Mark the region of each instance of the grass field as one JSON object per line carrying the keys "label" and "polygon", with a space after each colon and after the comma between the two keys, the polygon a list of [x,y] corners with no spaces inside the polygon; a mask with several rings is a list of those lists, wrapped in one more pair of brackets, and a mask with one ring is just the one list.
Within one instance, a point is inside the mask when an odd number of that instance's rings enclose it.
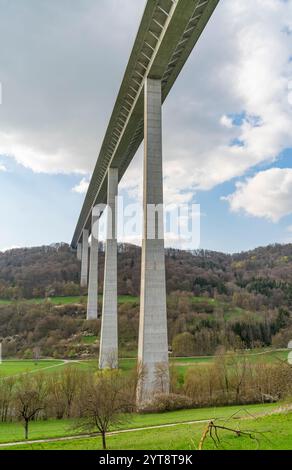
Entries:
{"label": "grass field", "polygon": [[32,360],[8,360],[3,361],[0,365],[0,378],[2,377],[15,376],[26,373],[38,373],[36,372],[52,373],[61,369],[65,367],[76,367],[81,368],[85,370],[88,369],[93,370],[97,369],[97,361],[92,360],[90,361],[78,361],[56,360],[52,360],[49,359],[45,360],[40,360],[36,362]]}
{"label": "grass field", "polygon": [[36,362],[29,360],[12,360],[10,361],[3,361],[0,365],[0,376],[12,376],[27,372],[37,372],[43,370],[47,370],[50,368],[58,367],[64,364],[64,361],[58,360],[41,360]]}
{"label": "grass field", "polygon": [[[177,423],[186,423],[191,421],[195,421],[217,419],[224,420],[228,419],[236,413],[236,418],[255,416],[265,413],[270,413],[279,407],[279,404],[267,404],[263,405],[251,405],[244,407],[237,406],[184,410],[176,411],[165,413],[143,414],[134,414],[124,426],[118,429],[129,429],[146,428],[151,426],[166,425]],[[70,436],[80,434],[80,430],[77,430],[74,424],[74,420],[59,420],[37,421],[30,424],[29,440],[33,440],[49,438],[56,438]],[[23,426],[19,423],[0,423],[0,443],[15,442],[23,440]],[[113,427],[112,431],[116,430]]]}
{"label": "grass field", "polygon": [[[245,312],[243,309],[233,306],[227,303],[221,302],[216,299],[204,297],[194,296],[190,296],[189,299],[190,303],[195,307],[200,304],[215,307],[224,307],[224,314],[226,318],[229,318],[230,316],[239,315]],[[87,296],[53,296],[55,297],[42,298],[24,299],[20,301],[31,304],[40,304],[48,301],[56,305],[60,305],[82,303],[86,303],[87,299]],[[135,303],[139,304],[140,301],[139,297],[128,295],[118,295],[118,303],[122,304],[127,303]],[[16,301],[14,300],[0,299],[0,305],[8,305]],[[102,301],[102,295],[99,295],[99,300]]]}
{"label": "grass field", "polygon": [[[222,445],[227,449],[254,449],[258,447],[262,449],[292,449],[292,413],[268,416],[278,408],[279,404],[237,406],[184,410],[165,413],[132,415],[122,429],[126,432],[108,436],[108,447],[113,450],[118,449],[130,450],[134,449],[153,450],[181,450],[196,449],[206,423],[188,423],[193,421],[218,420],[220,424],[228,420],[228,427],[264,432],[259,437],[259,441],[245,437],[239,437],[223,432],[222,439]],[[74,438],[81,431],[76,428],[73,420],[50,420],[31,422],[29,440],[59,438],[73,436],[70,441],[28,444],[26,445],[18,444],[12,447],[13,450],[22,449],[56,449],[63,450],[100,449],[100,438],[96,436],[91,438]],[[65,367],[76,367],[84,369],[97,370],[97,360],[77,361],[47,360],[38,361],[20,360],[5,361],[0,366],[0,377],[16,376],[26,372],[33,373],[39,371],[46,373],[53,373],[61,370]],[[0,423],[0,444],[11,442],[20,442],[23,438],[23,426],[19,423]],[[180,372],[201,364],[211,364],[214,358],[210,357],[172,358]],[[273,362],[279,359],[286,359],[287,351],[248,352],[248,357],[252,362],[259,361]],[[129,358],[120,360],[122,370],[127,371],[133,368],[136,360]],[[214,444],[209,439],[206,443],[206,449],[214,449]],[[168,427],[150,429],[150,427],[163,425]]]}
{"label": "grass field", "polygon": [[[286,361],[288,354],[288,350],[254,350],[252,351],[247,351],[245,356],[250,363],[256,363],[261,362],[270,363],[280,361]],[[198,365],[204,365],[213,364],[216,359],[215,356],[199,356],[197,357],[186,357],[178,358],[180,357],[171,358],[170,362],[177,367],[179,372],[184,374],[188,368],[192,367],[196,367]],[[120,365],[123,370],[129,370],[135,367],[136,358],[121,358],[120,361]]]}
{"label": "grass field", "polygon": [[[45,299],[43,298],[36,298],[22,301],[29,304],[34,304],[38,305],[48,301],[56,305],[65,305],[81,303],[86,303],[87,299],[87,296],[69,296],[65,297],[58,296],[54,297],[50,297]],[[134,296],[126,295],[119,295],[118,298],[118,303],[122,304],[127,303],[139,303],[139,298]],[[11,300],[0,299],[0,305],[9,305],[16,301]],[[100,295],[98,300],[102,301],[102,296]]]}
{"label": "grass field", "polygon": [[[220,448],[229,449],[287,449],[292,450],[292,413],[271,414],[280,404],[261,405],[238,406],[187,410],[158,414],[133,415],[127,425],[122,428],[125,432],[108,436],[108,447],[112,450],[131,450],[135,449],[152,450],[183,450],[196,449],[206,424],[201,422],[191,424],[187,422],[217,419],[221,424],[227,420],[229,427],[260,432],[258,440],[243,436],[239,437],[223,431]],[[77,438],[76,435],[80,433],[72,420],[49,420],[30,423],[29,439],[33,440],[68,437],[72,436],[73,440],[60,442],[40,443],[25,445],[18,444],[11,449],[40,450],[87,450],[101,449],[101,439],[97,436],[90,438]],[[34,373],[41,372],[48,374],[58,372],[67,367],[76,367],[86,370],[97,370],[97,359],[75,361],[47,359],[37,361],[12,359],[5,361],[0,365],[0,379],[25,373]],[[176,368],[182,380],[188,369],[203,365],[207,367],[213,364],[217,357],[213,356],[193,357],[171,358],[171,362]],[[284,350],[275,351],[269,350],[246,351],[245,356],[251,364],[260,362],[273,363],[279,361],[287,361],[288,351]],[[17,442],[23,440],[23,426],[18,423],[0,424],[0,443]],[[225,319],[243,314],[244,310],[221,303],[216,300],[199,297],[192,297],[191,301],[194,305],[205,304],[216,307],[223,307]],[[81,303],[86,304],[87,297],[74,296],[76,297],[55,297],[48,299],[33,299],[25,301],[30,304],[39,304],[48,301],[56,305],[77,304]],[[125,357],[120,359],[120,367],[125,373],[134,369],[136,362],[136,357]],[[118,300],[119,304],[139,304],[139,298],[131,296],[119,296]],[[98,336],[84,336],[81,341],[86,344],[92,344],[97,340]],[[209,439],[206,443],[206,449],[214,449],[214,443]],[[11,305],[12,301],[0,299],[0,305]],[[157,429],[148,429],[154,426],[169,426]],[[236,419],[230,417],[236,413]],[[257,417],[251,420],[251,415]]]}
{"label": "grass field", "polygon": [[[52,372],[61,368],[70,366],[95,369],[97,366],[97,360],[79,360],[74,361],[53,360],[48,359],[46,360],[40,360],[36,362],[33,360],[4,360],[0,366],[0,377],[16,375],[27,372],[35,372],[43,370],[45,372]],[[287,359],[288,351],[284,350],[274,351],[268,350],[266,351],[257,350],[253,351],[248,351],[246,354],[248,361],[252,363],[261,362],[266,362],[270,363],[278,361],[286,361]],[[188,369],[200,365],[205,365],[212,364],[216,358],[212,356],[202,356],[204,357],[171,358],[171,364],[174,364],[180,374],[185,374]],[[132,370],[136,364],[136,357],[130,358],[120,358],[120,366],[122,370],[126,372]],[[90,344],[96,340],[96,337],[85,337],[83,341]]]}
{"label": "grass field", "polygon": [[[255,405],[241,409],[237,407],[229,407],[213,409],[187,410],[156,415],[136,415],[130,425],[129,431],[112,435],[107,437],[108,449],[113,450],[196,450],[203,432],[206,426],[206,422],[200,422],[189,424],[190,421],[218,419],[215,423],[239,430],[251,432],[256,439],[244,436],[239,437],[227,431],[219,431],[220,441],[219,449],[250,450],[262,449],[273,450],[283,450],[292,449],[292,413],[271,414],[276,405]],[[96,450],[101,449],[101,440],[98,435],[91,438],[74,439],[69,441],[18,445],[9,448],[15,450]],[[56,422],[56,421],[33,423],[31,427],[30,439],[55,438],[72,434],[72,427],[69,421]],[[14,442],[22,438],[20,425],[0,425],[0,435],[1,442]],[[213,442],[210,438],[206,440],[205,449],[211,449],[216,448]],[[167,425],[177,423],[173,426],[163,427],[147,430],[147,426]],[[240,411],[237,415],[232,418],[236,411]],[[130,431],[132,429],[143,428],[145,429]]]}

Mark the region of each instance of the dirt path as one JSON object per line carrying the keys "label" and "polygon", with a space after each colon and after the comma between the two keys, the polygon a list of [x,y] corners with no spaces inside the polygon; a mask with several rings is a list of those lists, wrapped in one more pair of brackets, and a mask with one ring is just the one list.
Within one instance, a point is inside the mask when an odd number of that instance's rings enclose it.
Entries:
{"label": "dirt path", "polygon": [[[42,444],[43,443],[60,442],[94,438],[100,435],[99,433],[92,433],[90,434],[83,434],[63,437],[43,439],[24,441],[13,442],[7,443],[1,443],[0,448],[13,447],[20,445]],[[210,417],[209,419],[188,421],[184,422],[180,422],[157,425],[120,430],[114,431],[107,433],[107,436],[111,436],[128,433],[158,429],[169,428],[180,426],[192,425],[199,424],[209,423],[214,418]],[[287,413],[292,411],[292,405],[285,405],[270,411],[261,412],[254,415],[248,412],[248,415],[239,417],[239,416],[234,415],[229,418],[238,421],[243,421],[249,419],[254,419],[275,414],[280,414]],[[221,419],[217,417],[216,420]],[[244,409],[240,410],[244,412]]]}
{"label": "dirt path", "polygon": [[18,374],[4,376],[3,379],[6,380],[12,377],[12,378],[16,378],[26,374],[31,374],[41,372],[46,370],[63,366],[67,364],[74,363],[78,361],[70,360],[59,360],[63,362],[45,367],[33,370],[30,370],[17,373]]}
{"label": "dirt path", "polygon": [[[90,434],[84,434],[72,436],[53,438],[34,440],[22,441],[6,443],[0,443],[0,449],[6,447],[12,447],[20,445],[25,445],[46,443],[67,441],[93,438],[99,436],[99,433],[94,433]],[[204,420],[199,420],[177,423],[172,423],[160,425],[151,426],[135,428],[128,429],[109,432],[108,431],[107,436],[113,436],[119,434],[129,433],[163,428],[167,428],[186,425],[190,425],[204,423],[209,423],[210,419]]]}

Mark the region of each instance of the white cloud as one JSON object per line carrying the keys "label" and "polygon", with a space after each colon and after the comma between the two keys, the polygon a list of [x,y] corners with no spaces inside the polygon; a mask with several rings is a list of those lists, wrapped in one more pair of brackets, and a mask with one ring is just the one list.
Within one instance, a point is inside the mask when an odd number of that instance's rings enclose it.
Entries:
{"label": "white cloud", "polygon": [[0,162],[0,172],[6,172],[7,170],[7,169],[4,164]]}
{"label": "white cloud", "polygon": [[89,181],[85,178],[82,178],[82,179],[76,186],[72,188],[72,192],[73,191],[80,194],[85,194],[87,191],[89,185]]}
{"label": "white cloud", "polygon": [[129,55],[143,8],[146,0],[87,0],[83,2],[56,1],[48,0],[24,2],[8,2],[0,0],[1,11],[0,24],[0,42],[6,46],[0,58],[1,80],[3,87],[3,102],[0,109],[0,153],[14,158],[18,163],[36,172],[55,173],[66,173],[75,172],[87,174],[93,170],[111,111]]}
{"label": "white cloud", "polygon": [[233,128],[233,120],[228,116],[227,115],[223,115],[220,119],[220,121],[221,125],[230,129]]}
{"label": "white cloud", "polygon": [[[288,95],[288,81],[292,77],[291,46],[291,37],[284,33],[285,25],[292,21],[292,1],[284,2],[276,0],[226,0],[219,3],[215,13],[166,103],[164,110],[164,172],[166,179],[166,195],[170,187],[171,197],[185,192],[194,194],[199,190],[208,190],[231,179],[244,176],[250,169],[262,164],[275,162],[284,149],[292,147],[292,109]],[[131,184],[135,181],[134,172],[135,168],[137,180],[141,171],[141,164],[139,161],[132,163]],[[234,125],[232,115],[243,115]],[[128,180],[126,174],[124,187]]]}
{"label": "white cloud", "polygon": [[287,231],[290,233],[292,233],[292,225],[291,225],[287,227]]}
{"label": "white cloud", "polygon": [[[243,211],[247,214],[257,217],[262,217],[277,223],[282,218],[292,213],[292,169],[288,168],[287,169],[273,168],[268,170],[260,172],[253,177],[248,179],[242,183],[237,183],[235,192],[223,199],[228,201],[233,212]],[[290,228],[292,232],[292,227]]]}
{"label": "white cloud", "polygon": [[[288,82],[292,78],[291,39],[287,32],[292,23],[292,1],[267,0],[226,0],[220,2],[212,18],[166,102],[163,113],[165,196],[166,204],[178,197],[184,202],[191,199],[197,190],[208,190],[235,177],[241,177],[251,168],[263,163],[275,161],[283,149],[292,146],[292,109],[288,94]],[[38,172],[78,172],[88,174],[93,169],[136,32],[145,0],[88,0],[84,2],[57,2],[32,0],[14,7],[7,1],[0,17],[0,39],[6,46],[0,60],[0,68],[6,71],[2,80],[4,98],[0,116],[0,153],[12,156],[21,164]],[[141,156],[133,161],[120,186],[141,197]],[[260,126],[250,118],[243,119],[240,125],[232,125],[233,121],[229,116],[243,112],[249,117],[259,116]],[[111,35],[106,34],[111,24]]]}

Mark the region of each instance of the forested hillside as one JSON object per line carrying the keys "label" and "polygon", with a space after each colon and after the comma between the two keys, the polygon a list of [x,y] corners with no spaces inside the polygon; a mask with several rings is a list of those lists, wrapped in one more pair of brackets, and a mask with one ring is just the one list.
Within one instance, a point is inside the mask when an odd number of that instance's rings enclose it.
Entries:
{"label": "forested hillside", "polygon": [[[187,291],[199,296],[211,296],[223,295],[229,298],[235,295],[241,306],[256,308],[261,305],[275,306],[280,305],[288,305],[292,300],[292,244],[287,245],[275,245],[233,255],[201,250],[192,253],[171,249],[166,250],[167,289],[169,293],[176,291]],[[0,254],[0,299],[14,299],[42,297],[57,295],[80,295],[79,284],[80,264],[77,260],[75,255],[66,244],[54,244],[56,245],[33,248],[15,249]],[[139,295],[140,283],[140,248],[132,245],[119,245],[118,266],[119,295]],[[103,245],[100,243],[100,292],[102,292],[102,277],[104,261]]]}
{"label": "forested hillside", "polygon": [[[175,355],[212,354],[221,344],[226,348],[248,348],[274,345],[285,347],[292,338],[292,244],[271,246],[233,255],[201,250],[192,253],[170,249],[166,250],[169,342]],[[40,347],[44,355],[76,357],[80,354],[92,354],[98,347],[98,337],[99,325],[85,323],[86,291],[79,288],[80,264],[66,243],[46,247],[18,249],[0,253],[0,339],[4,340],[7,354],[11,355],[28,353],[36,346]],[[136,350],[138,329],[140,274],[140,248],[132,245],[119,245],[118,264],[118,291],[120,296],[129,296],[119,303],[119,313],[121,349],[127,356]],[[104,247],[100,243],[99,264],[100,293],[101,295],[104,263]],[[59,296],[67,297],[65,305],[58,301]]]}

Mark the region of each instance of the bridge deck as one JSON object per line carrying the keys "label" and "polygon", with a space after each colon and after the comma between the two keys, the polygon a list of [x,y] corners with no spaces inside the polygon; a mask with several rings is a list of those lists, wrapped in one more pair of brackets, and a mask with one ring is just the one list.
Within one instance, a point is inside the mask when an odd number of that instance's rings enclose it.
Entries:
{"label": "bridge deck", "polygon": [[91,213],[92,207],[99,203],[106,203],[107,183],[106,177],[108,168],[119,168],[119,181],[123,176],[140,145],[144,135],[144,96],[143,91],[146,78],[150,77],[162,80],[162,93],[164,102],[183,67],[217,5],[220,0],[148,0],[134,45],[118,95],[97,161],[78,221],[72,241],[72,248],[76,248],[84,228],[90,229]]}

